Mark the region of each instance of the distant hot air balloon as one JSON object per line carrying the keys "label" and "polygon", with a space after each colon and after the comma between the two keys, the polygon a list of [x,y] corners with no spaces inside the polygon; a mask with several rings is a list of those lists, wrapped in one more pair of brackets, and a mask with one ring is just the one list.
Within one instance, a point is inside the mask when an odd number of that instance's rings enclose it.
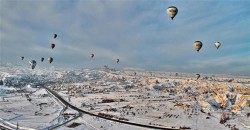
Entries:
{"label": "distant hot air balloon", "polygon": [[193,45],[197,52],[199,52],[199,51],[202,47],[202,42],[200,41],[195,41]]}
{"label": "distant hot air balloon", "polygon": [[52,50],[55,46],[55,44],[53,42],[51,45]]}
{"label": "distant hot air balloon", "polygon": [[118,59],[116,59],[116,63],[119,63],[120,60]]}
{"label": "distant hot air balloon", "polygon": [[50,64],[53,62],[53,58],[51,57],[49,57],[48,60]]}
{"label": "distant hot air balloon", "polygon": [[21,56],[20,59],[23,60],[24,58],[24,56]]}
{"label": "distant hot air balloon", "polygon": [[43,56],[42,58],[41,56],[41,62],[45,61],[44,60]]}
{"label": "distant hot air balloon", "polygon": [[166,13],[171,17],[172,21],[177,14],[178,12],[178,10],[175,6],[171,6],[167,8],[166,11]]}
{"label": "distant hot air balloon", "polygon": [[91,56],[92,59],[94,56],[94,54],[89,55]]}
{"label": "distant hot air balloon", "polygon": [[54,39],[58,38],[57,37],[57,34],[54,34]]}
{"label": "distant hot air balloon", "polygon": [[215,42],[214,44],[217,49],[221,46],[221,43],[219,42]]}
{"label": "distant hot air balloon", "polygon": [[31,60],[30,62],[29,60],[29,63],[32,69],[34,69],[36,65],[36,61],[35,60]]}
{"label": "distant hot air balloon", "polygon": [[200,74],[196,74],[197,81],[200,77]]}

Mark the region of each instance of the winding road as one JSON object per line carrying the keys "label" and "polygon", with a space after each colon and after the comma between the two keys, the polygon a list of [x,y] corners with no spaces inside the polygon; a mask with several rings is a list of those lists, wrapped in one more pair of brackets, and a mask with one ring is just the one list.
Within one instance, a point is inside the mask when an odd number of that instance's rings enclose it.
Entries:
{"label": "winding road", "polygon": [[58,94],[54,91],[49,88],[44,86],[43,88],[44,88],[49,92],[55,96],[58,100],[67,106],[73,109],[74,110],[78,111],[79,113],[86,114],[88,115],[97,117],[108,120],[121,123],[125,124],[130,125],[141,127],[148,128],[157,129],[172,130],[177,130],[177,129],[169,127],[162,127],[158,126],[146,125],[133,122],[126,121],[120,120],[115,119],[102,116],[91,113],[87,111],[82,110],[72,105],[65,100]]}

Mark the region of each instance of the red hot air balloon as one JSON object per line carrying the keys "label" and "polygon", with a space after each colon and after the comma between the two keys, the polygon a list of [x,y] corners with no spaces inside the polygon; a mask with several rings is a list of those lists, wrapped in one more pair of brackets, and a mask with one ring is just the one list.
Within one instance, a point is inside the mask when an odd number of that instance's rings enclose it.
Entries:
{"label": "red hot air balloon", "polygon": [[53,42],[51,45],[52,50],[55,46],[55,44]]}

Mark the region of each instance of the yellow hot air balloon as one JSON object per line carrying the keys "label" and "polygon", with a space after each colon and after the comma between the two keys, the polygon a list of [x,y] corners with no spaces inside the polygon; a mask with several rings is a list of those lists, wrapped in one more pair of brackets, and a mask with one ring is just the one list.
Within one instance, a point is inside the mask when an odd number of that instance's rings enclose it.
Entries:
{"label": "yellow hot air balloon", "polygon": [[200,41],[195,41],[193,45],[197,52],[199,52],[199,51],[202,47],[202,42]]}

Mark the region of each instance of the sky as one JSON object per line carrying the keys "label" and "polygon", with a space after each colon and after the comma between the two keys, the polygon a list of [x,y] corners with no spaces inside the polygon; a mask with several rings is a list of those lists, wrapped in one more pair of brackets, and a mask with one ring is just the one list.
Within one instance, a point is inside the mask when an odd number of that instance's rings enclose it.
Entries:
{"label": "sky", "polygon": [[[0,63],[10,63],[27,66],[29,60],[37,60],[37,67],[47,67],[88,68],[101,67],[105,65],[118,69],[142,69],[150,71],[182,72],[223,74],[246,75],[250,76],[250,0],[184,0],[150,0],[0,0]],[[178,12],[173,21],[166,13],[166,9],[170,6],[174,6],[178,8]],[[193,47],[193,43],[198,40],[204,44],[198,54]],[[221,42],[221,47],[217,50],[214,45],[215,42]],[[53,56],[54,60],[50,65],[46,59]],[[51,43],[55,43],[55,47],[53,50],[49,47]],[[93,59],[89,58],[91,53],[96,54]],[[46,61],[40,62],[40,57],[44,57]],[[55,40],[53,37],[54,33],[59,34]],[[20,55],[25,57],[23,61],[20,60]],[[118,57],[120,60],[119,64],[115,64]]]}

